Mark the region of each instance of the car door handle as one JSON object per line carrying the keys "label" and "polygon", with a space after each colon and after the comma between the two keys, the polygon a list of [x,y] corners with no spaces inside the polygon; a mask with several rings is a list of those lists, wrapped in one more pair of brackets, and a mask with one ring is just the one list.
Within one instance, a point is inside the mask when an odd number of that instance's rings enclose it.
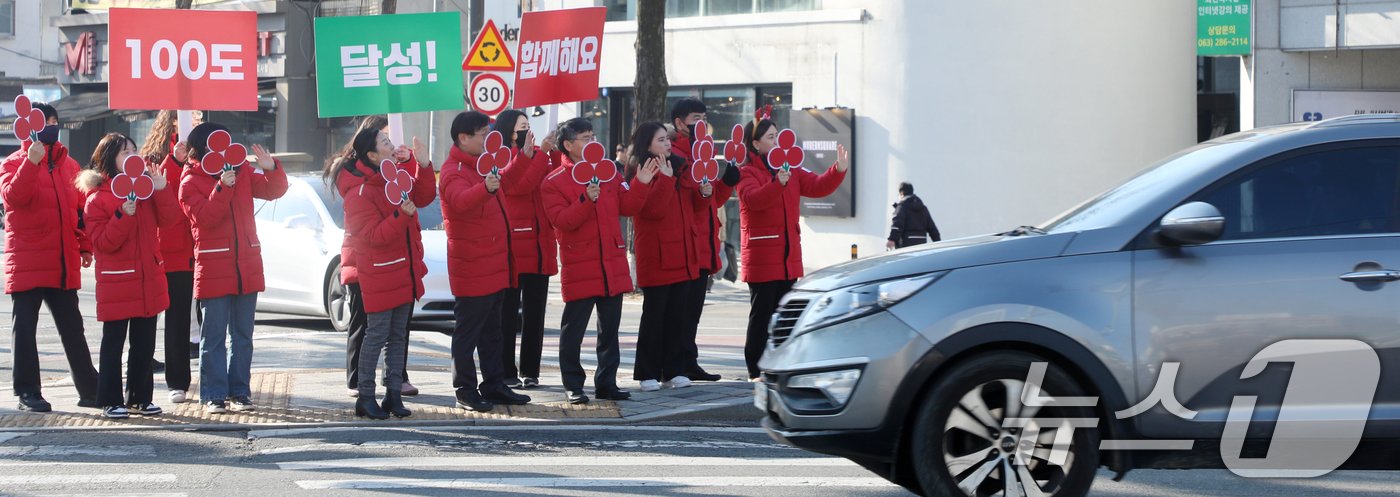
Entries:
{"label": "car door handle", "polygon": [[1345,281],[1355,283],[1385,283],[1400,280],[1400,271],[1385,269],[1378,270],[1358,271],[1341,275],[1339,278]]}

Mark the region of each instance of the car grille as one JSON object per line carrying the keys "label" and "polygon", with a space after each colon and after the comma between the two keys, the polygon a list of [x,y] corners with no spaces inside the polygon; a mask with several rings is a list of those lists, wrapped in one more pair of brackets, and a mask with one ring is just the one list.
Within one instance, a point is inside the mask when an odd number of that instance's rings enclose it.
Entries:
{"label": "car grille", "polygon": [[455,301],[433,301],[435,302],[430,302],[424,305],[424,311],[454,311],[455,307]]}
{"label": "car grille", "polygon": [[781,346],[791,335],[797,323],[803,312],[810,303],[810,299],[800,298],[794,298],[783,303],[775,313],[770,326],[770,342],[773,349]]}

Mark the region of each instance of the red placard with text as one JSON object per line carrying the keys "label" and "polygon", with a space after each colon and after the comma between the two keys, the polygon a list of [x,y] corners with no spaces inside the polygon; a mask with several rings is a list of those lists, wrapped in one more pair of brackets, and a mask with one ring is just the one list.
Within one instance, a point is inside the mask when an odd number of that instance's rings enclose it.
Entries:
{"label": "red placard with text", "polygon": [[514,108],[523,108],[532,106],[592,100],[598,98],[598,86],[604,24],[606,20],[606,6],[573,9],[529,12],[523,14],[517,56]]}
{"label": "red placard with text", "polygon": [[249,11],[167,10],[161,9],[111,9],[109,29],[109,107],[113,109],[156,110],[191,109],[249,111],[257,110],[257,13]]}

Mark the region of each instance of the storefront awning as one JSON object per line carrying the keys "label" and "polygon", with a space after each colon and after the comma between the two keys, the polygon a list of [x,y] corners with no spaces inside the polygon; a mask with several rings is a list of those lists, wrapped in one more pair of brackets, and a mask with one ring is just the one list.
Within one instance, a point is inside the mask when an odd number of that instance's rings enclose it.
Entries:
{"label": "storefront awning", "polygon": [[113,113],[108,107],[108,92],[93,92],[67,96],[52,103],[59,115],[60,120],[65,128],[74,129],[81,127],[83,122],[105,118]]}

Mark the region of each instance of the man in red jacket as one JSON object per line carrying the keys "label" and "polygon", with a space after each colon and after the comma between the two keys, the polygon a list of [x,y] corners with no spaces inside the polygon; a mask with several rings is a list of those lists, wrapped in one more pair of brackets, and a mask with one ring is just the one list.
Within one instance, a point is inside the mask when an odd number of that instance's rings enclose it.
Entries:
{"label": "man in red jacket", "polygon": [[81,168],[58,138],[58,114],[52,106],[37,102],[33,107],[42,110],[48,125],[38,133],[37,141],[26,141],[0,165],[0,195],[6,212],[4,265],[6,276],[6,291],[13,299],[12,355],[13,359],[13,390],[19,400],[17,409],[35,412],[49,412],[53,406],[42,397],[36,335],[40,305],[47,304],[53,316],[80,398],[79,407],[97,408],[96,393],[98,374],[92,363],[76,294],[81,284],[80,267],[90,267],[93,259],[90,242],[82,229],[82,210],[85,200],[74,182]]}
{"label": "man in red jacket", "polygon": [[[581,344],[593,310],[597,309],[599,320],[597,343],[598,366],[594,375],[595,395],[603,400],[627,400],[631,395],[617,387],[616,374],[620,361],[618,335],[622,306],[622,295],[633,288],[619,217],[635,215],[644,205],[659,167],[654,163],[639,170],[635,186],[623,181],[620,174],[610,174],[603,168],[615,167],[604,161],[594,174],[575,174],[576,164],[584,161],[584,149],[593,139],[593,128],[587,120],[576,117],[560,125],[556,139],[567,156],[562,158],[562,166],[550,174],[541,188],[546,212],[555,230],[560,246],[562,268],[561,280],[565,309],[562,317],[559,357],[564,386],[571,404],[583,404],[589,401],[582,388],[586,377],[580,361]],[[596,145],[597,160],[601,160],[606,153],[601,145]],[[599,181],[590,181],[593,175],[601,176]],[[609,182],[600,180],[611,175]]]}
{"label": "man in red jacket", "polygon": [[[487,151],[485,146],[490,120],[486,115],[473,111],[457,114],[450,129],[453,145],[441,169],[440,195],[448,241],[448,267],[452,292],[456,298],[455,311],[456,323],[452,339],[453,379],[457,404],[461,408],[484,412],[492,410],[495,404],[520,405],[530,402],[530,397],[513,392],[505,383],[501,347],[501,311],[507,290],[516,285],[517,271],[511,260],[511,230],[501,198],[506,191],[524,192],[538,183],[548,163],[545,153],[538,153],[533,146],[533,134],[526,136],[527,143],[508,165],[498,170],[478,171],[478,159]],[[481,360],[481,381],[478,385],[473,351]]]}
{"label": "man in red jacket", "polygon": [[[720,267],[719,260],[721,243],[718,238],[722,224],[716,210],[725,205],[740,180],[738,167],[725,167],[719,182],[711,183],[714,189],[706,200],[694,202],[695,235],[699,258],[700,277],[692,281],[687,291],[687,298],[690,303],[690,320],[681,337],[684,356],[684,374],[689,380],[706,381],[719,381],[722,376],[707,372],[698,364],[697,332],[711,275]],[[674,105],[671,112],[672,124],[677,131],[672,147],[672,154],[680,157],[688,164],[693,163],[692,150],[696,123],[707,118],[707,106],[698,99],[688,97],[680,100]]]}

